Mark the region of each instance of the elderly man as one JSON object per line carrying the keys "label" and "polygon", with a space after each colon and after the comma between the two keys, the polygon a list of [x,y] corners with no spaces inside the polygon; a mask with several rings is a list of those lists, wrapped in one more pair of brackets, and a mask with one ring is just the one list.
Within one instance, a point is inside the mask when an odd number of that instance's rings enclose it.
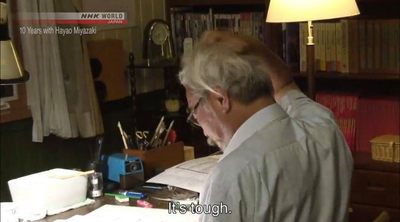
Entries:
{"label": "elderly man", "polygon": [[256,40],[223,32],[206,32],[191,54],[184,55],[182,70],[179,75],[181,83],[185,86],[188,105],[191,110],[188,120],[202,128],[205,135],[216,143],[223,152],[222,157],[210,175],[204,190],[200,195],[200,204],[207,206],[225,206],[229,211],[223,211],[218,215],[208,212],[201,214],[201,221],[281,222],[285,221],[300,222],[331,222],[346,221],[352,166],[352,158],[343,136],[338,127],[330,111],[308,98],[298,89],[291,77],[290,72],[282,61],[261,43]]}

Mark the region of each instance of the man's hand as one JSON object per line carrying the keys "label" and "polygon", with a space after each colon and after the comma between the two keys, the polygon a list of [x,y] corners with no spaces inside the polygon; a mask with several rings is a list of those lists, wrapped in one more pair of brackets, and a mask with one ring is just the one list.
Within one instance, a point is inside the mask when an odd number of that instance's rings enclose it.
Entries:
{"label": "man's hand", "polygon": [[249,53],[255,54],[261,57],[265,63],[263,67],[268,76],[267,76],[271,81],[274,91],[274,97],[276,101],[279,101],[282,96],[285,95],[288,90],[294,89],[298,89],[297,85],[294,83],[291,72],[284,62],[280,58],[261,42],[253,38],[248,37],[239,35],[234,35],[230,32],[216,31],[206,31],[202,36],[200,41],[211,44],[216,43],[224,44],[228,46],[232,49],[239,54],[245,55]]}

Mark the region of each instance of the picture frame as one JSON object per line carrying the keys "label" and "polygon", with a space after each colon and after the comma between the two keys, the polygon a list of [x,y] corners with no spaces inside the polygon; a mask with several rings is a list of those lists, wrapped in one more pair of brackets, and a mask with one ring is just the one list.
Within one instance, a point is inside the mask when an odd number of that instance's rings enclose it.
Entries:
{"label": "picture frame", "polygon": [[10,106],[8,102],[16,100],[18,100],[18,94],[17,85],[15,84],[9,84],[5,85],[0,85],[0,110],[5,110],[10,108]]}

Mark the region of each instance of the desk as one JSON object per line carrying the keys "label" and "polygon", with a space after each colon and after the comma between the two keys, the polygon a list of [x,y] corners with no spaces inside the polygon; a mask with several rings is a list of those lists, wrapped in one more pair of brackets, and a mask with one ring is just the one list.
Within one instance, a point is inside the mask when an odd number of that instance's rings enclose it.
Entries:
{"label": "desk", "polygon": [[[71,217],[75,215],[84,215],[102,206],[107,204],[129,206],[136,206],[136,200],[131,198],[129,202],[121,203],[117,202],[114,197],[107,196],[103,196],[95,199],[95,203],[75,209],[64,212],[56,215],[48,216],[41,220],[38,220],[38,222],[52,222],[58,219],[66,219]],[[194,196],[199,196],[196,192],[186,190],[178,188],[176,188],[173,190],[164,189],[162,190],[147,190],[142,188],[140,189],[134,189],[138,191],[145,192],[149,195],[145,200],[152,204],[154,208],[158,208],[167,209],[168,207],[168,203],[169,202],[155,199],[154,197],[170,197],[177,194],[181,195]]]}
{"label": "desk", "polygon": [[48,216],[41,220],[38,220],[38,222],[52,222],[58,219],[66,219],[71,217],[75,215],[84,215],[106,204],[115,204],[115,202],[114,198],[110,197],[104,197],[106,196],[95,199],[95,203],[75,209],[66,211],[56,215]]}

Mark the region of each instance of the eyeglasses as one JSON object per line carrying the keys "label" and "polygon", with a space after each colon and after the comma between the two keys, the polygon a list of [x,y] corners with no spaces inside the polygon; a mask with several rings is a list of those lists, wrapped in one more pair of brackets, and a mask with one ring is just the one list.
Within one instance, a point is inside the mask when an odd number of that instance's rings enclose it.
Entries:
{"label": "eyeglasses", "polygon": [[202,99],[202,97],[200,97],[196,103],[191,111],[189,111],[190,109],[187,110],[187,111],[189,114],[187,118],[186,122],[189,123],[194,126],[198,126],[199,127],[200,125],[197,120],[194,116],[194,115],[196,111],[196,110],[200,104],[200,103]]}

